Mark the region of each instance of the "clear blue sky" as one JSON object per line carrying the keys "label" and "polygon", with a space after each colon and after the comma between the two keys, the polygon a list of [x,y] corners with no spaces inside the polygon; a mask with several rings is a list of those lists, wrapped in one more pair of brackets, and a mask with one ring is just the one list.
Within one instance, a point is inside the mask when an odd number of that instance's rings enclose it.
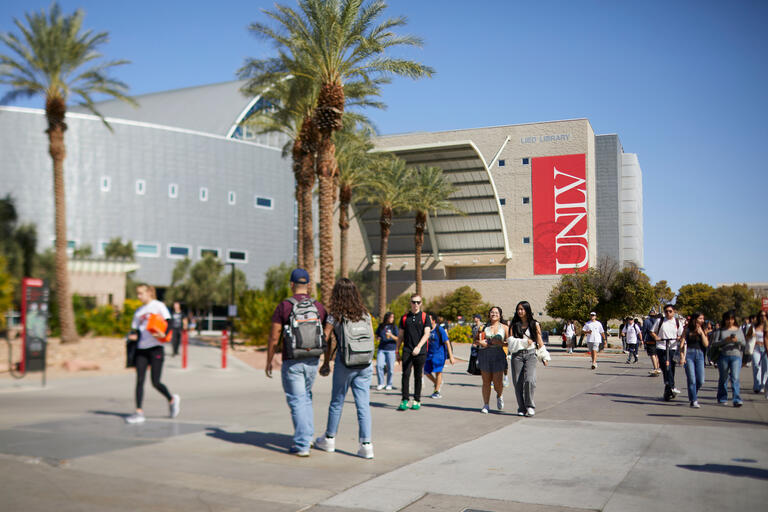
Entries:
{"label": "clear blue sky", "polygon": [[[384,91],[388,110],[369,112],[382,134],[467,128],[588,117],[596,133],[619,133],[625,152],[638,153],[644,176],[645,269],[654,282],[666,278],[675,289],[684,283],[768,281],[768,166],[762,152],[768,145],[768,1],[549,1],[545,2],[433,0],[390,0],[390,15],[404,15],[410,20],[404,31],[424,38],[425,48],[401,54],[433,66],[438,74],[429,80],[398,79]],[[246,56],[269,56],[271,47],[247,34],[248,23],[265,19],[259,8],[272,8],[273,2],[230,0],[220,2],[180,0],[122,2],[98,0],[62,1],[65,11],[84,8],[87,27],[111,33],[104,54],[133,61],[116,75],[130,85],[132,95],[231,80]],[[49,6],[47,1],[5,0],[0,5],[0,32],[12,29],[12,17],[22,17],[25,11]],[[20,105],[42,107],[40,99]]]}

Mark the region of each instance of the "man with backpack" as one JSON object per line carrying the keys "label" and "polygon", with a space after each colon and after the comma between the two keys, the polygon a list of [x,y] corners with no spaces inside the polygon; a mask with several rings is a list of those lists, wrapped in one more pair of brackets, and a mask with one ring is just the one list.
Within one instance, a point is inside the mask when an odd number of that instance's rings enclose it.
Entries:
{"label": "man with backpack", "polygon": [[297,268],[291,272],[290,284],[293,295],[279,304],[273,314],[265,371],[267,377],[272,378],[273,360],[278,343],[282,336],[282,355],[281,378],[295,431],[290,452],[302,457],[309,457],[314,431],[312,397],[311,389],[318,370],[319,357],[325,350],[325,337],[323,329],[327,314],[325,307],[309,295],[309,274],[305,269]]}
{"label": "man with backpack", "polygon": [[664,317],[660,318],[653,328],[651,332],[652,337],[656,340],[656,353],[664,379],[665,388],[663,398],[666,401],[670,401],[681,393],[675,386],[675,369],[676,365],[679,360],[678,350],[679,344],[683,334],[684,324],[675,315],[675,309],[673,305],[667,304],[664,308]]}
{"label": "man with backpack", "polygon": [[[414,399],[410,409],[415,410],[420,409],[423,368],[426,361],[426,350],[424,346],[428,341],[432,326],[430,319],[422,310],[422,297],[417,294],[412,294],[410,300],[410,312],[403,316],[400,321],[400,331],[398,335],[398,344],[396,352],[398,361],[402,361],[402,400],[397,410],[407,410],[410,396],[409,387],[410,374],[412,369],[414,376]],[[399,353],[402,346],[402,355]]]}
{"label": "man with backpack", "polygon": [[656,342],[652,335],[652,331],[657,319],[656,310],[652,308],[644,321],[641,329],[642,335],[642,339],[646,348],[646,352],[651,360],[652,364],[652,368],[649,372],[649,376],[655,377],[661,374],[658,358],[656,354]]}
{"label": "man with backpack", "polygon": [[637,354],[638,352],[638,344],[641,337],[641,331],[640,326],[636,323],[634,318],[630,317],[626,317],[622,331],[627,348],[628,357],[626,363],[626,364],[631,364],[633,356],[636,364],[638,360]]}

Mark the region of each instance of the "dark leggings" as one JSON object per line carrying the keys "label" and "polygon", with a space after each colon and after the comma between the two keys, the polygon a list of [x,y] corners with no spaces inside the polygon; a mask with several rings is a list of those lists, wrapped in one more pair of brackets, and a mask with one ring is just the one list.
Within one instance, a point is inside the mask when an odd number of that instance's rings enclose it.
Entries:
{"label": "dark leggings", "polygon": [[[412,356],[412,350],[404,348],[402,354],[402,400],[409,400],[409,383],[411,371],[413,369],[414,377],[414,401],[421,401],[422,381],[423,370],[426,360],[426,353],[421,353],[416,356]],[[426,351],[426,346],[421,349]]]}
{"label": "dark leggings", "polygon": [[151,378],[153,387],[159,391],[168,401],[172,400],[172,397],[165,385],[160,382],[161,375],[164,358],[164,347],[160,346],[156,346],[148,349],[138,349],[135,357],[137,375],[135,395],[137,410],[142,408],[144,384],[147,367],[151,366]]}

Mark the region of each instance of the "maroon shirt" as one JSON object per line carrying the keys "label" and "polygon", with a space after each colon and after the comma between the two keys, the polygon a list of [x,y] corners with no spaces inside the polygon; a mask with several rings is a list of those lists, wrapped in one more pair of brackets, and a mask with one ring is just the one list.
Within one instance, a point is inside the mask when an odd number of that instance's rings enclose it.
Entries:
{"label": "maroon shirt", "polygon": [[[276,308],[272,317],[272,323],[278,323],[284,326],[288,324],[293,306],[289,300],[285,298]],[[315,307],[317,308],[320,319],[323,325],[325,324],[327,315],[326,310],[322,304],[315,300],[314,301]],[[292,297],[300,302],[302,300],[311,297],[307,294],[296,294]],[[286,357],[286,349],[285,344],[282,344],[282,355],[285,360]]]}

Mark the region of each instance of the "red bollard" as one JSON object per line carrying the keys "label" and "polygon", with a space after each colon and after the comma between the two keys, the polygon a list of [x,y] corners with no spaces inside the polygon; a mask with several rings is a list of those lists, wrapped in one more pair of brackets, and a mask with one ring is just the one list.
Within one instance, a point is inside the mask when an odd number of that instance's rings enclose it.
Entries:
{"label": "red bollard", "polygon": [[222,356],[222,369],[227,369],[227,356],[228,336],[227,331],[225,328],[222,332],[221,344]]}
{"label": "red bollard", "polygon": [[189,339],[188,334],[188,330],[182,330],[182,369],[187,369],[188,357],[188,343]]}

